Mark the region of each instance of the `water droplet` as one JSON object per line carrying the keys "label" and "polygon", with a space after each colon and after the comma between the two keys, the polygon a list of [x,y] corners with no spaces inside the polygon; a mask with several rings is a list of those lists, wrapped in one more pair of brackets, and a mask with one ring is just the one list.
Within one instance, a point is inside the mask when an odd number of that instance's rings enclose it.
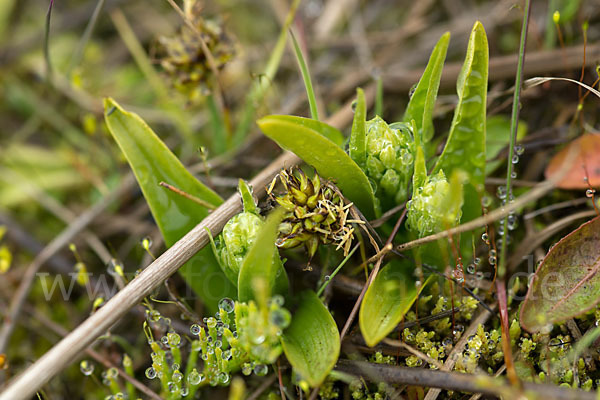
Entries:
{"label": "water droplet", "polygon": [[179,371],[177,370],[172,374],[172,378],[174,382],[181,382],[182,378],[183,380],[183,374]]}
{"label": "water droplet", "polygon": [[222,372],[218,374],[218,379],[221,384],[226,385],[229,383],[230,379],[230,375],[226,372]]}
{"label": "water droplet", "polygon": [[497,189],[497,197],[502,200],[506,199],[506,187],[504,186],[498,186]]}
{"label": "water droplet", "polygon": [[281,329],[285,329],[290,324],[291,320],[291,315],[289,311],[284,308],[273,310],[270,314],[270,321],[275,325]]}
{"label": "water droplet", "polygon": [[268,370],[268,366],[264,364],[257,364],[254,368],[254,373],[258,376],[264,376],[267,374]]}
{"label": "water droplet", "polygon": [[222,341],[220,340],[216,340],[214,346],[216,348],[221,348],[222,346]]}
{"label": "water droplet", "polygon": [[474,274],[476,269],[476,268],[475,264],[469,264],[466,268],[467,273],[470,274]]}
{"label": "water droplet", "polygon": [[519,161],[519,156],[515,154],[514,156],[513,154],[512,161],[511,159],[512,164],[517,164]]}
{"label": "water droplet", "polygon": [[280,295],[275,295],[271,298],[271,302],[276,305],[280,307],[284,305],[285,301],[284,297]]}
{"label": "water droplet", "polygon": [[117,276],[123,276],[123,268],[121,263],[117,260],[113,258],[107,264],[107,271],[110,275],[114,277]]}
{"label": "water droplet", "polygon": [[551,338],[548,344],[550,347],[554,347],[561,346],[563,345],[563,341],[559,338]]}
{"label": "water droplet", "polygon": [[481,238],[482,238],[483,241],[487,244],[491,243],[490,242],[489,239],[489,235],[487,233],[483,233]]}
{"label": "water droplet", "polygon": [[148,236],[147,236],[143,238],[140,243],[143,249],[147,251],[152,247],[153,243],[152,239]]}
{"label": "water droplet", "polygon": [[225,350],[222,354],[222,358],[225,360],[230,360],[232,357],[232,352],[229,348],[228,350]]}
{"label": "water droplet", "polygon": [[489,264],[493,266],[494,264],[495,266],[497,259],[496,261],[496,257],[492,256],[490,256],[488,260]]}
{"label": "water droplet", "polygon": [[481,200],[481,203],[483,207],[488,207],[492,204],[492,200],[491,197],[487,196],[483,196]]}
{"label": "water droplet", "polygon": [[514,148],[515,153],[520,156],[521,155],[523,154],[525,150],[523,146],[519,144],[516,144]]}
{"label": "water droplet", "polygon": [[494,257],[498,254],[497,253],[495,249],[491,249],[489,252],[489,255]]}
{"label": "water droplet", "polygon": [[178,347],[181,341],[179,334],[175,333],[168,333],[167,335],[168,343],[170,347]]}
{"label": "water droplet", "polygon": [[228,313],[232,313],[234,310],[235,303],[234,302],[231,298],[225,298],[221,299],[218,305],[220,309],[221,309]]}
{"label": "water droplet", "polygon": [[512,171],[511,176],[512,179],[516,179],[517,178],[517,174],[516,171]]}
{"label": "water droplet", "polygon": [[252,372],[252,367],[250,363],[244,363],[242,366],[242,373],[247,376],[251,374]]}
{"label": "water droplet", "polygon": [[351,104],[351,109],[353,113],[356,111],[357,104],[357,100],[353,100]]}
{"label": "water droplet", "polygon": [[481,260],[479,257],[475,257],[473,262],[476,266],[480,264]]}
{"label": "water droplet", "polygon": [[197,336],[199,335],[201,330],[201,326],[197,324],[194,324],[190,326],[190,331],[193,335]]}
{"label": "water droplet", "polygon": [[595,190],[593,189],[587,189],[586,192],[586,197],[590,198],[594,197],[595,193]]}
{"label": "water droplet", "polygon": [[418,83],[415,83],[410,89],[408,95],[409,99],[411,99],[415,92],[417,87]]}
{"label": "water droplet", "polygon": [[217,320],[213,317],[209,317],[206,322],[207,327],[210,329],[211,329],[215,328],[217,324]]}
{"label": "water droplet", "polygon": [[156,376],[156,370],[152,367],[150,367],[146,369],[145,374],[148,379],[154,379]]}
{"label": "water droplet", "polygon": [[189,390],[187,386],[183,386],[180,390],[180,393],[182,397],[186,397],[189,393]]}
{"label": "water droplet", "polygon": [[173,382],[168,382],[168,388],[171,393],[173,393],[177,392],[178,388],[178,386]]}
{"label": "water droplet", "polygon": [[80,369],[83,374],[87,376],[90,376],[94,371],[95,365],[90,362],[87,360],[82,360],[80,364]]}
{"label": "water droplet", "polygon": [[485,277],[484,276],[483,272],[479,271],[475,274],[477,280],[481,280]]}
{"label": "water droplet", "polygon": [[518,224],[518,220],[517,217],[513,214],[510,214],[507,218],[507,228],[510,230],[515,230]]}
{"label": "water droplet", "polygon": [[119,374],[117,369],[113,367],[110,367],[106,372],[106,377],[110,379],[115,379],[117,378]]}

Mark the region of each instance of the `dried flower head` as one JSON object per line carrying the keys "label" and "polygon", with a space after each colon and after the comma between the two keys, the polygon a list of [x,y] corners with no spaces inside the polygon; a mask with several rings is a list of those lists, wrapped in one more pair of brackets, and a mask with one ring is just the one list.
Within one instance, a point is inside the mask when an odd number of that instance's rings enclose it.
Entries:
{"label": "dried flower head", "polygon": [[202,4],[200,0],[185,0],[184,5],[184,13],[187,20],[194,28],[184,25],[175,37],[160,37],[159,41],[166,54],[161,60],[161,65],[173,80],[175,88],[186,95],[190,101],[194,101],[206,94],[210,93],[214,79],[209,61],[201,44],[204,42],[213,59],[217,69],[221,69],[234,55],[233,41],[225,32],[221,23],[217,21],[204,19],[201,15]]}
{"label": "dried flower head", "polygon": [[[281,226],[277,246],[281,248],[293,248],[304,244],[311,258],[315,253],[319,244],[334,244],[338,249],[343,248],[345,255],[349,251],[354,230],[350,223],[357,221],[348,220],[348,214],[352,203],[346,204],[340,191],[330,182],[324,181],[315,173],[311,179],[299,168],[288,170],[282,170],[274,179],[267,191],[270,197],[287,211]],[[284,188],[283,194],[274,196],[272,192],[278,180]]]}

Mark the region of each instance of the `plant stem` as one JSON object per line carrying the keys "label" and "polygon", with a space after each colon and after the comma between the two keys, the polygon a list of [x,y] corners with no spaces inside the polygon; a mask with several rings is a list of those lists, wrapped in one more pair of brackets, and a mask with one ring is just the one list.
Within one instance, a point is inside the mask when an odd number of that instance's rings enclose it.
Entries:
{"label": "plant stem", "polygon": [[321,286],[317,292],[317,296],[321,296],[324,290],[331,281],[341,269],[354,253],[359,247],[361,245],[357,244],[342,261],[328,278]]}
{"label": "plant stem", "polygon": [[[512,182],[514,147],[517,135],[520,104],[520,98],[523,79],[523,66],[525,58],[525,49],[527,38],[527,33],[530,14],[530,0],[525,0],[525,5],[520,42],[519,55],[515,80],[515,86],[511,119],[511,128],[509,150],[507,165],[506,188],[506,202],[510,204],[512,196]],[[504,230],[502,237],[502,243],[498,269],[498,279],[503,280],[506,272],[507,237],[508,231],[508,215],[505,215],[503,222]]]}

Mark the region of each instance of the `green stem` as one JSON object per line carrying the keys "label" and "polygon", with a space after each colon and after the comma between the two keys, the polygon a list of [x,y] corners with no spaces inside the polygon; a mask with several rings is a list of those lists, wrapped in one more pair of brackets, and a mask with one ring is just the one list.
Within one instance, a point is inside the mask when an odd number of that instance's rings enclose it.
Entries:
{"label": "green stem", "polygon": [[329,277],[321,286],[317,292],[317,296],[321,296],[321,295],[327,286],[341,269],[359,247],[358,243],[337,267],[334,271]]}
{"label": "green stem", "polygon": [[[530,0],[525,0],[525,6],[520,43],[519,54],[515,83],[511,121],[511,127],[509,151],[507,166],[506,187],[506,201],[510,203],[512,195],[512,180],[513,164],[512,160],[514,155],[514,146],[516,139],[518,127],[519,106],[523,77],[523,67],[525,56],[525,49],[527,37],[527,31],[530,14]],[[503,219],[504,229],[498,271],[498,279],[503,279],[506,271],[507,237],[508,214]]]}

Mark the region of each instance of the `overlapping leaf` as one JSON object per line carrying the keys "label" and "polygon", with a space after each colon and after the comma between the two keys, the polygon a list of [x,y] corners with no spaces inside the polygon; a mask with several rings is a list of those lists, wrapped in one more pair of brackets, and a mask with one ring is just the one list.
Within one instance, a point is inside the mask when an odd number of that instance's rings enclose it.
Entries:
{"label": "overlapping leaf", "polygon": [[[105,119],[109,129],[128,161],[136,177],[156,222],[159,227],[167,245],[171,246],[209,214],[207,209],[160,186],[159,183],[164,181],[216,207],[222,203],[222,199],[215,193],[193,177],[153,131],[138,115],[124,111],[113,99],[105,99]],[[218,266],[209,247],[201,250],[179,270],[188,283],[211,310],[217,311],[219,300],[224,297],[236,297],[235,289]]]}
{"label": "overlapping leaf", "polygon": [[321,176],[332,181],[339,187],[343,194],[358,207],[367,218],[373,218],[375,214],[375,203],[373,190],[365,174],[360,168],[344,151],[335,140],[335,129],[321,122],[299,117],[273,115],[262,118],[257,122],[264,134],[274,140],[283,148],[293,152],[318,171]]}

